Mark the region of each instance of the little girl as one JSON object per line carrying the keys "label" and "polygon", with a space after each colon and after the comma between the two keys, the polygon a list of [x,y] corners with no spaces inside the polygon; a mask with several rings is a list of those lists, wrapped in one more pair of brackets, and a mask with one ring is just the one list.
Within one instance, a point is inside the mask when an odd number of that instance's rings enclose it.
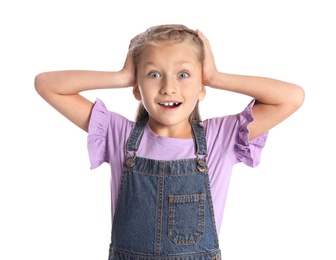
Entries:
{"label": "little girl", "polygon": [[[35,87],[38,93],[51,105],[76,125],[88,132],[88,150],[92,169],[107,161],[111,167],[111,187],[113,220],[109,259],[147,260],[152,259],[166,260],[175,258],[193,260],[217,259],[221,257],[218,239],[232,167],[240,162],[252,167],[259,165],[261,151],[265,144],[268,131],[295,112],[303,104],[304,92],[302,88],[293,84],[269,78],[235,75],[218,72],[208,39],[198,30],[194,31],[182,25],[158,25],[150,28],[137,36],[131,41],[128,54],[123,68],[116,72],[82,71],[59,71],[42,73],[36,76]],[[252,100],[241,113],[202,121],[198,109],[198,102],[204,99],[206,92],[205,86],[234,92],[250,96]],[[138,112],[135,122],[108,110],[100,99],[93,103],[81,96],[79,92],[96,89],[120,88],[133,87],[134,97],[140,101]]]}

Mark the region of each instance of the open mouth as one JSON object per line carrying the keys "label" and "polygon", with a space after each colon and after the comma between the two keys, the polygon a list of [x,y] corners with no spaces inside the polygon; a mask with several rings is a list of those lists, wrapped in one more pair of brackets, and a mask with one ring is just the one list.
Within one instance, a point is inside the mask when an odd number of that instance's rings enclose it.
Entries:
{"label": "open mouth", "polygon": [[183,103],[180,102],[163,102],[159,103],[159,105],[169,108],[172,108],[177,107]]}

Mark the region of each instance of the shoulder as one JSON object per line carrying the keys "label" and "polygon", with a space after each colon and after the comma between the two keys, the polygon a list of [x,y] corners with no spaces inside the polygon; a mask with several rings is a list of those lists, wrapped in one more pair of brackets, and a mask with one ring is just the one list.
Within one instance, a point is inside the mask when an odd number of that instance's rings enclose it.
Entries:
{"label": "shoulder", "polygon": [[231,132],[235,130],[239,124],[239,114],[234,114],[236,115],[226,115],[228,116],[210,118],[205,120],[200,123],[203,127],[207,138],[211,137],[212,136],[218,136],[219,133],[227,133]]}
{"label": "shoulder", "polygon": [[125,151],[125,146],[126,140],[128,136],[134,125],[134,122],[117,113],[109,111],[101,100],[97,99],[91,112],[89,124],[88,139],[88,148],[89,156],[91,163],[91,168],[95,168],[104,162],[110,162],[115,159],[114,156],[116,155],[120,156],[120,151]]}
{"label": "shoulder", "polygon": [[252,108],[256,100],[252,100],[241,112],[234,114],[228,115],[221,117],[216,117],[207,119],[201,122],[201,124],[204,128],[206,133],[206,135],[218,135],[219,132],[225,132],[226,134],[231,133],[234,131],[241,131],[248,128],[246,127],[253,121]]}
{"label": "shoulder", "polygon": [[119,131],[122,129],[132,128],[134,126],[134,122],[119,114],[115,112],[109,111],[102,100],[98,99],[96,99],[96,101],[91,112],[90,120],[89,125],[89,133],[91,133],[99,130],[105,132],[109,130],[115,130]]}
{"label": "shoulder", "polygon": [[221,158],[224,156],[234,159],[234,163],[241,162],[253,167],[259,164],[261,151],[266,143],[268,132],[265,133],[250,141],[249,140],[249,133],[248,126],[254,119],[252,113],[252,108],[254,104],[254,99],[244,110],[239,113],[222,117],[211,118],[200,123],[203,125],[207,141],[209,152],[214,153],[220,152]]}

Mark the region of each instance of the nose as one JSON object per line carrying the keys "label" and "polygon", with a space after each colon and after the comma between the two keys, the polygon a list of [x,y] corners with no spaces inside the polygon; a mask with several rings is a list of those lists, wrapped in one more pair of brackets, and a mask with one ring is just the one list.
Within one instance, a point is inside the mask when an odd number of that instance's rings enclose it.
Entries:
{"label": "nose", "polygon": [[160,91],[161,94],[169,95],[174,94],[176,94],[176,88],[174,82],[174,81],[175,80],[171,79],[168,78],[166,76],[162,82],[162,85]]}

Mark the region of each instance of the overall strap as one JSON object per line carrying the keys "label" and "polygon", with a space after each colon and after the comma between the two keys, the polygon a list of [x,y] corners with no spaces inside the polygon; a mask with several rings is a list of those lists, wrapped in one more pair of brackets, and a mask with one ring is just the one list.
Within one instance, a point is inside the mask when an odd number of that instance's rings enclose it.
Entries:
{"label": "overall strap", "polygon": [[202,155],[206,156],[207,154],[207,147],[204,129],[200,124],[199,122],[195,121],[193,121],[191,125],[192,125],[193,134],[194,138],[195,146],[195,153],[198,155]]}
{"label": "overall strap", "polygon": [[144,129],[148,119],[144,119],[135,123],[135,125],[131,132],[127,142],[126,150],[129,151],[136,151],[138,150],[142,135],[143,135]]}

